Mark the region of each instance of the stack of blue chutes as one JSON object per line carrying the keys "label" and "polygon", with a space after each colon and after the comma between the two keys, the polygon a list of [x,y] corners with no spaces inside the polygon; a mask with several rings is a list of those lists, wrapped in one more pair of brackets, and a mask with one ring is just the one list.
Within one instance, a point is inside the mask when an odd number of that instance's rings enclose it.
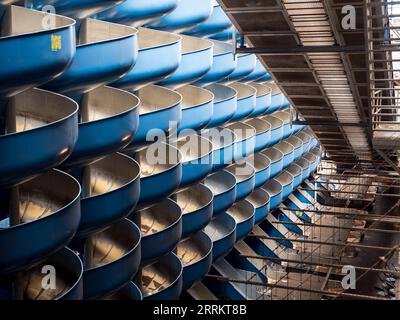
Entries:
{"label": "stack of blue chutes", "polygon": [[[12,5],[9,0],[0,0],[0,48],[2,63],[0,67],[0,149],[5,151],[0,159],[0,242],[8,245],[0,247],[0,270],[5,279],[0,287],[0,298],[15,299],[178,299],[184,290],[195,297],[200,287],[218,291],[214,283],[200,281],[210,272],[223,273],[227,270],[225,258],[237,242],[246,239],[257,223],[262,227],[268,215],[316,169],[320,158],[316,138],[301,126],[291,126],[290,105],[254,54],[233,56],[231,36],[235,30],[219,5],[211,0],[124,0],[26,1],[27,8]],[[56,288],[41,288],[42,266],[53,265],[57,274]],[[57,15],[47,14],[50,6]],[[25,19],[31,22],[27,30]]]}

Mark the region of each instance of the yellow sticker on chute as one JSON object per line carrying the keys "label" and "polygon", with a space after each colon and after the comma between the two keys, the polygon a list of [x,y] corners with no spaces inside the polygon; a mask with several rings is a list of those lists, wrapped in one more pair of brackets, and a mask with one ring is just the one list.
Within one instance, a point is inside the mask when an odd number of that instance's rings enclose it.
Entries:
{"label": "yellow sticker on chute", "polygon": [[296,215],[301,217],[303,214],[303,212],[298,210],[296,210],[295,214],[296,212]]}
{"label": "yellow sticker on chute", "polygon": [[51,35],[51,50],[54,51],[58,51],[62,49],[61,35]]}

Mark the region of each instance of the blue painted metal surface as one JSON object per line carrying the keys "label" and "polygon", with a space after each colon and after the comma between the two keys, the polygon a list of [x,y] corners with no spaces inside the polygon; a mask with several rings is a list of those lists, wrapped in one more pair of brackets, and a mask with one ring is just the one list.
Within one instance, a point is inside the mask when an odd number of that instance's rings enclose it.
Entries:
{"label": "blue painted metal surface", "polygon": [[236,242],[244,238],[250,233],[254,226],[255,222],[255,208],[250,201],[242,200],[237,202],[231,207],[226,212],[235,219],[236,223]]}
{"label": "blue painted metal surface", "polygon": [[294,177],[289,173],[285,170],[278,175],[274,178],[277,181],[282,185],[282,200],[286,199],[292,192],[293,191]]}
{"label": "blue painted metal surface", "polygon": [[204,232],[210,237],[213,242],[213,262],[223,257],[231,251],[233,247],[236,240],[236,223],[233,217],[226,213],[221,213],[216,217],[205,227]]}
{"label": "blue painted metal surface", "polygon": [[302,157],[301,158],[294,162],[294,164],[298,165],[301,169],[301,180],[304,181],[310,174],[310,163],[306,158]]}
{"label": "blue painted metal surface", "polygon": [[182,101],[183,97],[179,93],[163,87],[154,85],[150,85],[143,88],[138,91],[138,96],[141,102],[138,128],[133,140],[127,149],[135,149],[152,143],[157,140],[159,134],[164,136],[160,139],[165,141],[165,137],[176,131],[182,118]]}
{"label": "blue painted metal surface", "polygon": [[207,40],[189,36],[181,35],[182,39],[182,54],[181,61],[178,68],[170,75],[157,84],[173,88],[177,88],[183,85],[192,83],[201,78],[210,70],[213,62],[213,50],[214,42]]}
{"label": "blue painted metal surface", "polygon": [[[63,74],[52,81],[45,84],[43,88],[53,91],[59,92],[72,97],[80,103],[82,94],[100,86],[109,83],[127,73],[136,63],[138,56],[138,30],[134,28],[129,27],[92,19],[85,19],[82,23],[79,36],[79,42],[76,48],[76,54],[72,62]],[[92,59],[95,55],[96,59]]]}
{"label": "blue painted metal surface", "polygon": [[202,131],[201,135],[212,143],[213,147],[212,156],[212,171],[214,172],[219,170],[223,168],[232,163],[234,159],[235,145],[237,138],[233,131],[227,128],[223,127],[215,127],[217,128],[212,128],[205,131]]}
{"label": "blue painted metal surface", "polygon": [[239,160],[244,158],[254,153],[256,132],[255,128],[249,125],[242,122],[236,122],[226,126],[228,129],[233,131],[237,139],[235,140],[234,147],[234,161]]}
{"label": "blue painted metal surface", "polygon": [[237,64],[234,71],[230,74],[224,79],[220,81],[224,82],[230,82],[242,80],[244,78],[248,75],[255,69],[256,65],[256,56],[253,54],[240,54],[236,56]]}
{"label": "blue painted metal surface", "polygon": [[229,28],[233,25],[232,24],[227,16],[219,5],[214,5],[213,10],[211,14],[208,19],[203,22],[184,32],[186,34],[200,37],[205,36],[209,36],[223,31]]}
{"label": "blue painted metal surface", "polygon": [[177,6],[180,0],[127,0],[119,5],[97,14],[95,17],[102,20],[129,25],[139,26],[151,21],[156,18],[173,11]]}
{"label": "blue painted metal surface", "polygon": [[[255,67],[252,72],[245,77],[240,80],[240,81],[245,82],[251,82],[256,81],[266,76],[267,75],[267,71],[266,70],[258,58],[257,57]],[[266,81],[270,80],[268,79],[269,80],[264,80]]]}
{"label": "blue painted metal surface", "polygon": [[283,137],[284,139],[287,138],[292,135],[293,131],[291,124],[291,121],[290,116],[291,118],[290,112],[286,111],[278,111],[273,114],[273,116],[283,121]]}
{"label": "blue painted metal surface", "polygon": [[137,285],[134,282],[130,281],[127,285],[120,289],[116,292],[105,298],[103,299],[108,300],[143,300],[143,297],[141,292]]}
{"label": "blue painted metal surface", "polygon": [[269,144],[271,140],[271,127],[270,123],[261,119],[255,118],[245,121],[245,123],[253,127],[256,131],[254,152],[257,152],[261,150],[266,148]]}
{"label": "blue painted metal surface", "polygon": [[[81,191],[79,184],[74,178],[67,174],[57,170],[51,170],[34,178],[29,181],[19,185],[19,199],[20,203],[25,203],[27,217],[23,217],[23,212],[18,212],[18,219],[22,219],[20,223],[10,226],[10,220],[3,221],[0,231],[0,242],[7,245],[0,246],[0,269],[1,274],[8,274],[27,269],[34,264],[44,260],[53,253],[66,245],[78,230],[80,217],[80,203],[79,199]],[[43,206],[43,199],[47,200],[49,204],[55,201],[53,211],[46,206]],[[33,206],[35,210],[31,209]]]}
{"label": "blue painted metal surface", "polygon": [[264,83],[270,87],[272,91],[271,104],[267,112],[269,114],[279,110],[280,109],[282,105],[284,100],[284,96],[282,92],[281,92],[279,88],[275,83],[271,82],[266,82],[268,83]]}
{"label": "blue painted metal surface", "polygon": [[138,40],[139,44],[139,50],[136,64],[132,69],[121,78],[112,83],[111,85],[123,89],[136,91],[150,84],[158,82],[164,79],[177,70],[181,62],[182,50],[182,37],[176,34],[144,28],[139,28]]}
{"label": "blue painted metal surface", "polygon": [[210,270],[212,263],[212,252],[213,244],[209,236],[203,232],[199,232],[191,237],[180,242],[177,248],[177,256],[181,259],[183,266],[183,270],[182,274],[183,280],[183,285],[182,290],[184,291],[190,288],[194,284],[202,279]]}
{"label": "blue painted metal surface", "polygon": [[271,75],[267,72],[264,76],[256,80],[257,83],[263,83],[271,81],[272,79]]}
{"label": "blue painted metal surface", "polygon": [[0,136],[0,147],[2,151],[0,159],[0,186],[4,188],[25,181],[35,175],[59,165],[71,154],[78,138],[78,105],[72,100],[63,96],[39,89],[30,89],[11,98],[9,106],[14,110],[8,114],[9,123],[16,122],[16,128],[7,128],[8,133]]}
{"label": "blue painted metal surface", "polygon": [[255,110],[256,106],[256,96],[257,90],[249,85],[237,82],[233,82],[229,86],[237,91],[237,106],[236,111],[230,121],[237,121],[242,120],[247,117]]}
{"label": "blue painted metal surface", "polygon": [[[136,205],[139,199],[140,189],[140,166],[136,161],[122,154],[116,153],[108,156],[84,169],[85,179],[78,179],[84,182],[82,183],[83,192],[83,197],[81,200],[81,217],[79,229],[77,235],[81,237],[88,235],[102,229],[127,216]],[[112,187],[104,192],[104,184],[113,183]]]}
{"label": "blue painted metal surface", "polygon": [[247,195],[246,200],[252,204],[255,209],[255,214],[254,223],[257,224],[264,220],[267,216],[270,210],[270,198],[269,193],[265,190],[261,188],[256,188],[248,197]]}
{"label": "blue painted metal surface", "polygon": [[140,100],[134,95],[128,92],[115,88],[104,86],[95,89],[84,95],[83,102],[80,107],[82,116],[79,125],[79,129],[78,140],[72,153],[62,167],[68,169],[73,167],[86,165],[103,156],[121,150],[131,142],[138,129]]}
{"label": "blue painted metal surface", "polygon": [[240,33],[233,27],[235,26],[232,26],[216,34],[209,36],[209,38],[220,41],[228,42],[232,41],[234,32],[236,32],[236,37],[238,38],[240,37]]}
{"label": "blue painted metal surface", "polygon": [[[0,106],[1,101],[27,89],[37,86],[53,79],[61,73],[71,62],[75,54],[75,21],[66,17],[56,16],[57,28],[41,29],[41,22],[46,15],[45,13],[38,12],[15,6],[10,6],[5,9],[3,19],[8,19],[14,33],[8,33],[4,30],[0,40],[0,59],[2,62],[0,65]],[[36,22],[38,27],[31,30],[20,27],[26,22],[25,19],[29,19],[33,26]],[[61,41],[60,46],[52,48],[52,35]],[[0,108],[0,119],[3,116]]]}
{"label": "blue painted metal surface", "polygon": [[302,140],[303,144],[303,155],[309,151],[311,147],[311,136],[304,132],[304,131],[305,130],[297,132],[294,136],[295,136]]}
{"label": "blue painted metal surface", "polygon": [[283,154],[281,151],[272,147],[261,151],[261,153],[269,158],[271,164],[270,165],[270,178],[274,178],[277,174],[283,170]]}
{"label": "blue painted metal surface", "polygon": [[237,62],[234,58],[231,44],[222,42],[221,41],[211,40],[214,44],[213,49],[213,62],[210,70],[199,80],[195,82],[196,85],[205,86],[221,80],[225,78],[235,70]]}
{"label": "blue painted metal surface", "polygon": [[283,123],[281,120],[272,116],[265,116],[260,118],[260,119],[265,121],[269,123],[271,127],[271,137],[269,141],[268,142],[267,146],[270,147],[282,140],[283,136],[283,129],[284,131]]}
{"label": "blue painted metal surface", "polygon": [[[178,299],[182,291],[183,280],[182,279],[183,266],[179,258],[173,253],[169,253],[158,260],[151,265],[144,267],[142,270],[140,278],[136,280],[143,294],[144,300],[174,300]],[[153,278],[157,275],[168,280],[160,286],[158,283],[153,283]]]}
{"label": "blue painted metal surface", "polygon": [[152,21],[146,25],[147,27],[160,30],[179,32],[179,33],[191,28],[192,27],[203,22],[209,18],[212,13],[213,9],[212,0],[180,0],[178,4],[177,8],[168,14],[158,19]]}
{"label": "blue painted metal surface", "polygon": [[173,197],[181,208],[182,210],[182,239],[186,238],[201,230],[211,221],[213,214],[213,193],[206,185],[199,183],[176,193]]}
{"label": "blue painted metal surface", "polygon": [[258,226],[269,236],[275,238],[284,238],[276,240],[276,242],[288,248],[293,248],[293,243],[288,240],[286,236],[279,231],[275,226],[275,225],[271,223],[267,220],[265,220]]}
{"label": "blue painted metal surface", "polygon": [[[104,248],[100,252],[99,257],[94,256],[92,261],[87,264],[83,273],[84,299],[95,299],[105,296],[114,290],[117,290],[129,283],[139,269],[141,258],[141,237],[139,228],[132,222],[127,219],[122,219],[104,231],[93,235],[91,240],[95,251],[98,242],[111,239],[116,242],[114,249],[116,250],[111,257],[107,257],[108,254],[103,252]],[[110,250],[109,246],[105,249]]]}
{"label": "blue painted metal surface", "polygon": [[214,94],[213,109],[213,113],[210,121],[207,126],[209,128],[217,127],[224,124],[230,120],[236,112],[237,106],[237,91],[231,87],[220,84],[212,84],[205,87],[204,88],[208,90]]}
{"label": "blue painted metal surface", "polygon": [[271,211],[278,207],[281,202],[282,202],[283,194],[283,185],[274,179],[270,179],[270,180],[260,188],[264,189],[269,195],[270,199],[270,211]]}
{"label": "blue painted metal surface", "polygon": [[54,7],[56,13],[67,16],[77,19],[83,19],[92,15],[98,12],[102,11],[119,4],[123,2],[123,0],[88,0],[84,1],[80,0],[71,0],[67,1],[63,0],[25,0],[25,7],[41,11],[43,10],[46,11],[46,6],[50,6]]}
{"label": "blue painted metal surface", "polygon": [[310,174],[314,172],[317,168],[318,164],[317,161],[317,157],[310,152],[306,154],[305,153],[304,158],[309,161],[310,165],[309,167],[310,173]]}
{"label": "blue painted metal surface", "polygon": [[182,138],[177,141],[177,146],[182,155],[182,177],[180,187],[185,187],[193,184],[205,178],[212,170],[213,148],[213,143],[197,134],[192,134]]}
{"label": "blue painted metal surface", "polygon": [[182,236],[182,210],[176,202],[167,198],[155,204],[151,207],[134,212],[129,218],[134,221],[140,226],[142,235],[141,242],[141,264],[146,265],[153,262],[156,259],[166,254],[175,248]]}
{"label": "blue painted metal surface", "polygon": [[294,160],[294,147],[290,144],[284,141],[282,141],[272,147],[282,152],[283,156],[283,168],[285,168],[289,166]]}
{"label": "blue painted metal surface", "polygon": [[225,211],[235,202],[236,198],[236,178],[233,174],[225,170],[221,170],[217,172],[210,175],[205,179],[203,183],[212,191],[213,195],[213,214],[215,215]]}
{"label": "blue painted metal surface", "polygon": [[295,163],[292,163],[286,170],[288,173],[292,175],[293,179],[293,190],[297,189],[301,183],[302,181],[302,173],[303,171],[301,167]]}
{"label": "blue painted metal surface", "polygon": [[265,155],[261,153],[254,153],[256,154],[250,156],[245,160],[254,167],[255,171],[255,188],[259,188],[262,185],[270,178],[271,174],[271,162],[269,158]]}
{"label": "blue painted metal surface", "polygon": [[[180,185],[182,177],[182,156],[177,148],[164,143],[160,143],[149,147],[138,152],[135,158],[140,163],[141,169],[141,174],[140,183],[141,181],[139,203],[142,207],[150,205],[172,194]],[[152,160],[152,155],[158,150],[166,155],[165,164],[161,165],[157,163],[160,159],[156,158]]]}
{"label": "blue painted metal surface", "polygon": [[236,201],[239,201],[245,198],[254,190],[255,186],[255,170],[253,166],[246,162],[242,164],[233,164],[225,169],[235,175],[237,184],[236,187]]}
{"label": "blue painted metal surface", "polygon": [[297,137],[293,135],[288,138],[287,137],[284,141],[290,144],[294,147],[293,155],[294,159],[294,161],[298,160],[303,154],[304,152],[302,140]]}
{"label": "blue painted metal surface", "polygon": [[202,129],[207,126],[210,122],[212,118],[214,110],[214,95],[211,91],[198,87],[189,85],[176,90],[181,94],[183,98],[182,103],[182,118],[179,124],[178,129],[179,132],[186,130],[184,129],[197,130],[195,131]]}
{"label": "blue painted metal surface", "polygon": [[249,84],[253,87],[256,88],[257,92],[256,97],[256,106],[254,110],[250,115],[249,117],[256,117],[268,112],[269,107],[271,103],[271,88],[265,85],[253,82]]}

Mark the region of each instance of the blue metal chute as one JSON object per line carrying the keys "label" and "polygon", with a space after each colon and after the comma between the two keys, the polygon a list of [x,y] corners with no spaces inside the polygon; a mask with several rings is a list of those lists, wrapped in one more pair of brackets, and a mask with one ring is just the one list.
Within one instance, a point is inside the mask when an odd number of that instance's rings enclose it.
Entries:
{"label": "blue metal chute", "polygon": [[270,178],[271,174],[271,160],[265,155],[261,153],[254,153],[256,154],[250,156],[246,158],[246,162],[247,162],[253,166],[255,170],[255,188],[258,188],[266,182]]}
{"label": "blue metal chute", "polygon": [[216,215],[225,211],[232,206],[236,199],[237,186],[236,185],[236,178],[233,174],[225,170],[221,170],[208,176],[203,182],[213,193],[213,215]]}
{"label": "blue metal chute", "polygon": [[252,204],[255,209],[255,219],[254,223],[257,224],[261,222],[266,218],[270,211],[270,198],[269,193],[265,190],[261,188],[257,188],[249,195],[244,199],[246,200]]}
{"label": "blue metal chute", "polygon": [[96,14],[95,17],[102,20],[122,24],[136,26],[141,26],[176,9],[180,0],[125,0],[120,4],[109,9]]}
{"label": "blue metal chute", "polygon": [[238,141],[237,135],[233,131],[226,127],[217,127],[202,131],[202,136],[206,138],[211,142],[213,146],[212,157],[212,171],[214,172],[220,170],[225,167],[233,163],[235,157],[236,145]]}
{"label": "blue metal chute", "polygon": [[203,22],[184,32],[185,34],[202,37],[203,36],[210,36],[216,34],[225,30],[231,27],[232,23],[224,12],[222,8],[218,4],[214,4],[212,12],[208,19]]}
{"label": "blue metal chute", "polygon": [[226,123],[231,120],[237,109],[237,96],[238,92],[231,87],[224,85],[216,83],[203,87],[213,93],[214,97],[213,104],[213,112],[210,121],[207,125],[207,128],[212,128],[220,126]]}
{"label": "blue metal chute", "polygon": [[269,86],[252,82],[253,83],[248,83],[257,90],[256,97],[256,105],[254,111],[248,116],[251,117],[257,117],[267,113],[271,104],[271,89]]}
{"label": "blue metal chute", "polygon": [[183,285],[182,290],[185,291],[189,289],[194,285],[204,278],[205,275],[210,271],[212,263],[212,252],[213,244],[209,236],[201,231],[188,238],[181,241],[176,248],[176,253],[182,262],[183,268],[182,276]]}
{"label": "blue metal chute", "polygon": [[246,200],[241,200],[241,201],[234,203],[226,212],[234,218],[236,222],[236,242],[246,237],[250,233],[254,226],[255,222],[255,208],[252,203]]}
{"label": "blue metal chute", "polygon": [[270,123],[264,120],[256,118],[246,120],[245,123],[250,125],[251,126],[256,130],[255,145],[254,152],[258,152],[263,149],[267,147],[271,139],[271,127]]}
{"label": "blue metal chute", "polygon": [[250,164],[246,162],[242,163],[237,163],[230,165],[225,169],[234,175],[235,175],[236,181],[236,201],[242,200],[248,196],[255,188],[255,180],[256,180],[254,167]]}
{"label": "blue metal chute", "polygon": [[256,106],[256,98],[257,90],[249,85],[237,82],[234,82],[227,85],[237,91],[237,107],[235,112],[230,121],[235,122],[233,121],[238,121],[242,120],[246,118],[255,110]]}
{"label": "blue metal chute", "polygon": [[[248,82],[259,81],[260,79],[264,79],[267,74],[268,76],[268,74],[265,68],[262,64],[260,60],[257,57],[255,67],[252,72],[245,77],[240,80],[242,82]],[[264,82],[270,80],[270,77],[269,79],[262,81]]]}
{"label": "blue metal chute", "polygon": [[283,121],[271,115],[267,115],[259,118],[269,123],[271,127],[271,137],[269,141],[267,143],[267,147],[270,147],[281,141],[283,137],[284,131]]}
{"label": "blue metal chute", "polygon": [[213,10],[212,0],[180,0],[177,7],[173,11],[162,17],[149,22],[146,26],[147,27],[160,30],[172,31],[181,33],[203,22],[209,18],[212,14]]}
{"label": "blue metal chute", "polygon": [[261,154],[267,157],[270,161],[270,178],[274,178],[277,174],[283,170],[283,153],[279,150],[275,148],[271,147],[261,151],[260,154]]}

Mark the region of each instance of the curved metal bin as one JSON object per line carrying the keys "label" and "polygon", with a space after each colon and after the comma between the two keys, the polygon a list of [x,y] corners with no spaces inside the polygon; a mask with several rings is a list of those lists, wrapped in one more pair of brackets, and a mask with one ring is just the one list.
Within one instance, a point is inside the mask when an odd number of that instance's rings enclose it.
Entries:
{"label": "curved metal bin", "polygon": [[[1,54],[0,75],[0,120],[3,116],[2,104],[6,101],[5,100],[18,93],[30,88],[40,85],[53,79],[63,72],[71,62],[75,54],[75,20],[58,15],[54,16],[55,27],[51,28],[45,28],[42,24],[43,19],[48,15],[46,13],[28,9],[21,7],[12,5],[4,8],[4,11],[0,17],[0,28],[2,31],[0,38]],[[52,37],[61,40],[61,46],[55,47],[52,51],[51,42]],[[6,1],[5,5],[11,4],[15,1]],[[29,20],[29,25],[25,22]]]}
{"label": "curved metal bin", "polygon": [[213,62],[213,48],[214,44],[212,41],[189,36],[181,35],[182,39],[182,54],[181,61],[178,68],[174,72],[157,84],[173,88],[177,88],[192,83],[201,78],[210,70]]}
{"label": "curved metal bin", "polygon": [[181,241],[176,248],[176,254],[181,260],[183,267],[183,274],[182,272],[183,282],[182,291],[186,291],[196,283],[204,278],[211,268],[212,262],[212,252],[213,244],[209,236],[201,231],[188,238]]}
{"label": "curved metal bin", "polygon": [[231,251],[236,241],[236,222],[234,218],[230,215],[226,213],[222,213],[217,216],[205,227],[204,232],[209,236],[213,243],[213,262],[217,261],[217,260],[222,258]]}
{"label": "curved metal bin", "polygon": [[318,160],[316,156],[310,152],[303,156],[305,159],[309,161],[310,165],[309,167],[310,171],[309,173],[310,175],[316,171],[318,164]]}
{"label": "curved metal bin", "polygon": [[76,54],[67,69],[58,77],[52,81],[45,84],[43,87],[48,90],[63,93],[73,98],[79,103],[85,102],[82,98],[82,94],[114,81],[127,73],[136,64],[138,57],[138,30],[134,28],[93,19],[87,18],[82,21],[78,36],[78,40],[76,50]]}
{"label": "curved metal bin", "polygon": [[177,89],[177,92],[182,95],[183,99],[181,109],[182,107],[182,118],[179,124],[178,128],[178,132],[182,132],[186,129],[193,130],[198,130],[202,129],[207,126],[211,120],[213,115],[214,109],[213,101],[214,99],[214,95],[211,91],[198,87],[189,85],[181,88]]}
{"label": "curved metal bin", "polygon": [[299,166],[300,167],[302,171],[301,176],[301,180],[304,181],[310,174],[310,163],[306,158],[302,157],[296,161],[295,160],[295,164]]}
{"label": "curved metal bin", "polygon": [[260,119],[265,121],[269,123],[271,127],[271,137],[269,141],[268,142],[267,146],[270,147],[274,145],[283,139],[284,132],[283,121],[279,119],[272,116],[264,116],[260,118]]}
{"label": "curved metal bin", "polygon": [[211,14],[208,19],[203,22],[184,32],[186,34],[201,37],[205,36],[209,36],[220,32],[225,30],[232,26],[231,22],[218,3],[213,5],[213,10]]}
{"label": "curved metal bin", "polygon": [[131,93],[115,88],[104,86],[92,90],[84,95],[83,101],[80,106],[80,113],[81,117],[79,125],[78,140],[70,157],[62,164],[62,168],[68,169],[72,167],[83,166],[89,164],[105,155],[121,150],[129,144],[135,136],[138,129],[139,121],[139,111],[140,99]]}
{"label": "curved metal bin", "polygon": [[237,91],[237,107],[235,112],[230,121],[238,121],[243,119],[247,117],[255,110],[256,106],[256,96],[257,90],[253,87],[249,85],[237,82],[234,82],[227,85]]}
{"label": "curved metal bin", "polygon": [[303,173],[302,167],[300,167],[296,162],[292,164],[285,170],[293,177],[293,190],[297,189],[302,182],[302,171]]}
{"label": "curved metal bin", "polygon": [[260,152],[260,154],[265,155],[270,161],[270,178],[274,178],[277,174],[283,170],[283,154],[280,150],[273,148],[268,148]]}
{"label": "curved metal bin", "polygon": [[279,205],[282,201],[283,197],[282,196],[283,191],[283,187],[281,183],[280,183],[274,179],[270,179],[270,180],[260,188],[264,189],[269,195],[270,199],[270,211],[272,211],[279,206]]}
{"label": "curved metal bin", "polygon": [[283,189],[282,192],[282,200],[286,199],[293,191],[294,179],[294,177],[289,173],[285,170],[278,175],[274,178],[277,181],[281,184]]}
{"label": "curved metal bin", "polygon": [[273,82],[266,82],[262,84],[264,84],[270,87],[271,89],[271,103],[267,111],[268,114],[270,114],[280,110],[284,100],[284,96],[279,87]]}
{"label": "curved metal bin", "polygon": [[119,5],[105,11],[101,12],[96,15],[96,18],[99,19],[116,23],[136,26],[140,26],[172,11],[176,9],[180,0],[125,0]]}
{"label": "curved metal bin", "polygon": [[[250,82],[256,81],[262,78],[267,75],[267,71],[266,70],[259,59],[257,57],[256,59],[256,63],[255,67],[251,73],[246,76],[246,77],[241,79],[240,81],[245,83]],[[232,39],[232,37],[231,37],[227,39]],[[250,84],[253,85],[254,83]],[[271,99],[271,94],[270,97]]]}
{"label": "curved metal bin", "polygon": [[108,156],[84,168],[81,176],[78,180],[82,181],[81,218],[79,228],[76,236],[83,237],[105,228],[123,218],[128,216],[131,210],[135,208],[138,202],[140,193],[140,166],[136,161],[120,153],[116,153]]}
{"label": "curved metal bin", "polygon": [[237,91],[231,87],[216,83],[203,87],[213,93],[214,97],[213,106],[213,111],[210,122],[207,125],[208,128],[216,127],[224,124],[231,120],[237,109]]}
{"label": "curved metal bin", "polygon": [[179,298],[182,291],[183,280],[182,277],[183,267],[180,259],[173,253],[169,253],[156,261],[150,265],[143,267],[137,278],[136,276],[136,281],[143,295],[144,300],[174,300]]}
{"label": "curved metal bin", "polygon": [[55,252],[65,246],[72,238],[78,229],[80,217],[80,199],[81,189],[79,183],[71,176],[58,170],[50,170],[18,186],[18,190],[13,191],[9,202],[15,204],[15,212],[9,212],[7,224],[3,224],[0,230],[0,243],[5,244],[0,246],[0,274],[10,274],[25,270],[47,258]]}
{"label": "curved metal bin", "polygon": [[148,206],[172,194],[180,185],[182,177],[182,156],[179,150],[171,145],[162,142],[160,143],[156,143],[146,148],[141,150],[135,154],[135,159],[139,162],[141,169],[139,206],[144,207]]}
{"label": "curved metal bin", "polygon": [[273,148],[278,150],[282,152],[283,156],[283,168],[285,168],[289,166],[294,160],[294,149],[293,145],[284,140],[273,146]]}
{"label": "curved metal bin", "polygon": [[232,207],[229,208],[226,212],[234,218],[236,222],[236,242],[241,240],[249,234],[253,228],[255,223],[255,208],[250,201],[242,200],[241,201],[234,203]]}
{"label": "curved metal bin", "polygon": [[265,155],[261,153],[254,153],[256,154],[250,156],[246,158],[246,162],[250,164],[254,167],[255,171],[255,188],[257,188],[264,184],[270,177],[271,175],[271,160]]}
{"label": "curved metal bin", "polygon": [[181,188],[191,185],[205,178],[212,170],[213,145],[209,140],[204,138],[200,135],[194,134],[180,138],[176,143],[178,148],[182,156],[182,177],[180,185]]}
{"label": "curved metal bin", "polygon": [[278,111],[273,114],[273,116],[283,121],[283,138],[285,139],[292,135],[293,131],[293,129],[291,125],[291,117],[290,112],[286,111]]}
{"label": "curved metal bin", "polygon": [[235,70],[224,79],[220,81],[224,82],[228,82],[239,81],[244,78],[248,75],[255,69],[256,65],[256,56],[253,54],[240,54],[236,55],[237,63]]}
{"label": "curved metal bin", "polygon": [[113,86],[132,91],[136,91],[150,84],[158,82],[164,79],[177,70],[181,62],[182,46],[182,37],[179,35],[161,31],[144,28],[139,28],[138,40],[139,48],[137,62],[133,68],[121,78],[110,84]]}
{"label": "curved metal bin", "polygon": [[176,92],[164,87],[153,85],[149,85],[139,90],[137,93],[141,103],[140,107],[139,122],[137,132],[133,140],[127,149],[133,149],[150,144],[157,140],[164,140],[177,129],[182,118],[182,95]]}
{"label": "curved metal bin", "polygon": [[271,93],[272,91],[270,87],[262,84],[259,84],[254,82],[249,84],[257,90],[256,97],[256,106],[252,113],[251,113],[249,117],[255,117],[259,116],[268,112],[269,107],[271,103]]}
{"label": "curved metal bin", "polygon": [[247,120],[246,119],[245,123],[248,124],[253,127],[256,131],[255,143],[255,147],[254,152],[258,152],[268,146],[271,140],[271,126],[268,122],[261,119],[255,118]]}
{"label": "curved metal bin", "polygon": [[83,276],[83,292],[84,299],[95,299],[103,297],[118,290],[130,282],[135,275],[139,268],[141,257],[141,237],[139,228],[134,223],[127,219],[122,219],[105,230],[95,234],[86,240],[85,249],[85,266]]}
{"label": "curved metal bin", "polygon": [[145,26],[155,29],[162,30],[171,31],[179,33],[183,32],[188,29],[203,22],[208,19],[211,15],[213,10],[213,4],[212,0],[204,0],[200,1],[196,0],[180,0],[176,9],[160,18],[152,21]]}
{"label": "curved metal bin", "polygon": [[294,148],[293,157],[294,155],[294,161],[298,160],[303,154],[303,145],[302,140],[297,137],[293,135],[285,139],[284,141],[292,145]]}
{"label": "curved metal bin", "polygon": [[237,185],[236,186],[236,201],[240,201],[246,197],[254,190],[255,186],[255,170],[253,166],[246,162],[242,163],[237,163],[230,165],[225,169],[234,175],[235,175]]}
{"label": "curved metal bin", "polygon": [[206,186],[212,191],[213,195],[213,215],[220,214],[218,213],[225,212],[236,200],[236,177],[228,171],[222,170],[205,177],[207,178],[202,182]]}
{"label": "curved metal bin", "polygon": [[141,264],[146,265],[150,263],[174,249],[180,240],[182,235],[182,209],[176,202],[168,198],[167,198],[150,207],[135,212],[129,217],[140,227],[141,233]]}
{"label": "curved metal bin", "polygon": [[226,126],[227,129],[231,130],[235,134],[236,138],[234,145],[234,161],[239,160],[244,158],[254,153],[255,145],[255,140],[256,132],[255,128],[247,124],[240,122],[236,122]]}
{"label": "curved metal bin", "polygon": [[213,193],[206,185],[199,183],[188,188],[179,191],[172,196],[180,207],[182,211],[182,239],[184,239],[203,229],[211,220],[213,215]]}
{"label": "curved metal bin", "polygon": [[38,174],[61,164],[72,152],[78,138],[78,105],[73,100],[58,94],[38,89],[29,89],[12,97],[8,104],[6,134],[0,136],[0,149],[2,150],[0,160],[0,187],[5,188],[26,181]]}
{"label": "curved metal bin", "polygon": [[257,224],[263,221],[267,216],[270,210],[270,197],[267,191],[261,188],[257,188],[249,195],[245,198],[245,200],[251,203],[255,209],[255,214],[254,223]]}
{"label": "curved metal bin", "polygon": [[310,151],[311,145],[311,136],[306,133],[304,131],[300,131],[293,135],[300,139],[303,143],[303,155],[308,152]]}
{"label": "curved metal bin", "polygon": [[235,70],[237,63],[234,57],[231,44],[215,40],[211,40],[213,43],[213,61],[212,65],[210,69],[202,78],[195,82],[196,85],[203,86],[211,84],[221,80],[225,78]]}

